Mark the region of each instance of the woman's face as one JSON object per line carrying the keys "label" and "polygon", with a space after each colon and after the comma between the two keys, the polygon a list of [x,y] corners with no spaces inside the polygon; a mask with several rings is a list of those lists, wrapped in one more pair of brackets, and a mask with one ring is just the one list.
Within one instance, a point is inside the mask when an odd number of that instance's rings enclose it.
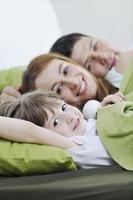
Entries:
{"label": "woman's face", "polygon": [[38,88],[42,88],[55,91],[60,97],[62,99],[67,101],[68,100],[75,102],[83,101],[91,99],[95,99],[95,98],[97,94],[97,86],[90,74],[84,69],[82,67],[78,66],[75,65],[62,60],[57,59],[53,59],[48,65],[37,77],[35,81],[35,85],[36,89]]}
{"label": "woman's face", "polygon": [[72,51],[71,58],[76,61],[96,76],[104,77],[113,66],[117,64],[118,59],[119,55],[120,52],[117,50],[113,48],[105,42],[101,40],[91,37],[81,37],[75,44]]}

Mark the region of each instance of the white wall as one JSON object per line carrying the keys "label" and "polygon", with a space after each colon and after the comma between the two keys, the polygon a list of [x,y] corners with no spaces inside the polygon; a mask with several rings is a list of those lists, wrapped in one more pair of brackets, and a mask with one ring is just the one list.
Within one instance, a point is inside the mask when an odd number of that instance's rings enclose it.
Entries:
{"label": "white wall", "polygon": [[48,51],[52,43],[59,37],[60,37],[62,32],[64,34],[72,32],[81,32],[87,34],[93,35],[97,37],[102,38],[108,41],[114,45],[120,47],[127,47],[131,44],[133,44],[133,14],[132,10],[133,6],[133,0],[0,0],[0,68],[6,67],[5,68],[13,66],[25,65],[35,56]]}
{"label": "white wall", "polygon": [[133,6],[133,1],[131,0],[52,0],[63,32],[64,34],[72,32],[80,32],[96,36],[104,39],[110,42],[118,47],[127,47],[132,43],[133,45],[133,10],[132,12]]}
{"label": "white wall", "polygon": [[35,56],[48,51],[55,39],[61,35],[61,31],[53,8],[50,0],[0,0],[0,68],[7,68],[13,66],[25,65]]}

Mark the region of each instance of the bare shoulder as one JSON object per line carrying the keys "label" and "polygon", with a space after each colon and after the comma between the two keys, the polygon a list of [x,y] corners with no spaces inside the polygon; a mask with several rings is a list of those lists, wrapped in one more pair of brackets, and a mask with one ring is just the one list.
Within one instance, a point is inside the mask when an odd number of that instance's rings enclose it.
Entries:
{"label": "bare shoulder", "polygon": [[121,53],[120,55],[115,69],[116,69],[116,71],[122,74],[124,74],[126,71],[130,63],[131,59],[133,59],[133,49],[131,50],[129,50]]}

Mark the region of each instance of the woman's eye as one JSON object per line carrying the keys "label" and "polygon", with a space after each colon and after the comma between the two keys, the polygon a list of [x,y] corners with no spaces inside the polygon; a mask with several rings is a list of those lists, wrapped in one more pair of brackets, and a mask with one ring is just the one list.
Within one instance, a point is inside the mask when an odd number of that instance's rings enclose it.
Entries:
{"label": "woman's eye", "polygon": [[54,125],[55,128],[58,124],[59,119],[58,121],[57,117],[54,121],[53,125]]}
{"label": "woman's eye", "polygon": [[65,76],[67,75],[69,70],[69,66],[65,67],[65,68],[63,72]]}
{"label": "woman's eye", "polygon": [[62,111],[65,111],[67,107],[66,103],[65,105],[64,103],[62,106]]}
{"label": "woman's eye", "polygon": [[89,70],[91,69],[92,63],[90,61],[87,65],[86,69]]}
{"label": "woman's eye", "polygon": [[60,95],[62,91],[63,85],[62,85],[58,86],[58,87],[56,91],[57,94]]}

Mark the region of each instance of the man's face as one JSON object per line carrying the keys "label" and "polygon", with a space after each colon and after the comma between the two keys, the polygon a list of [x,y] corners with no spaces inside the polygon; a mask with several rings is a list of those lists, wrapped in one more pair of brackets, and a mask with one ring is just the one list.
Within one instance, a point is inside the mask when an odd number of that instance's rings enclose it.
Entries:
{"label": "man's face", "polygon": [[120,53],[118,50],[114,49],[109,45],[105,42],[101,40],[97,39],[93,37],[81,37],[75,44],[72,51],[71,58],[88,70],[96,76],[104,77],[112,67],[116,65],[118,60],[119,54]]}

